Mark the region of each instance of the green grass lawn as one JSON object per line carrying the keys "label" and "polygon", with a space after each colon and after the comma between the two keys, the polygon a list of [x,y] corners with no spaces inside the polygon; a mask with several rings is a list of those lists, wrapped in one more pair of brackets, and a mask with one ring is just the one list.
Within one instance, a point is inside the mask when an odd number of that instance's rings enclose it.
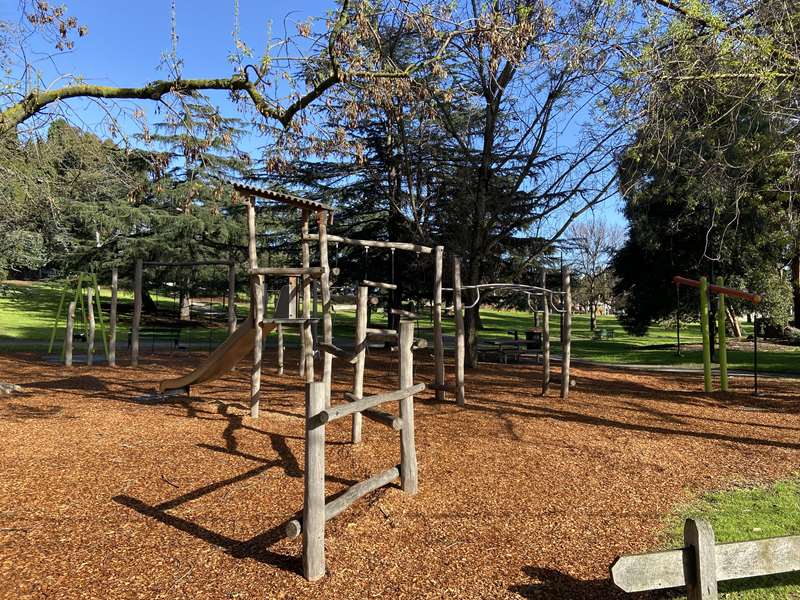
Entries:
{"label": "green grass lawn", "polygon": [[[778,482],[771,486],[738,489],[707,494],[697,503],[679,509],[671,520],[668,541],[664,547],[671,548],[682,546],[683,521],[688,517],[703,517],[712,524],[717,543],[752,540],[762,538],[800,534],[800,480],[793,479]],[[743,600],[755,600],[800,598],[800,573],[795,573],[719,583],[720,598]]]}
{"label": "green grass lawn", "polygon": [[[614,338],[610,340],[593,340],[587,315],[575,315],[573,321],[573,357],[604,363],[700,367],[702,359],[700,350],[685,350],[680,357],[675,354],[675,331],[654,325],[645,337],[627,336],[615,317],[598,317],[598,327],[614,330]],[[46,351],[62,288],[61,283],[55,282],[7,286],[9,292],[0,298],[0,351]],[[480,332],[481,339],[508,338],[508,330],[524,331],[532,326],[532,315],[527,312],[492,310],[487,308],[481,311],[484,330]],[[800,373],[800,348],[785,347],[779,351],[759,352],[760,371]],[[187,328],[181,331],[181,340],[200,347],[217,345],[228,334],[223,321],[212,327]],[[126,345],[133,306],[131,293],[120,290],[118,344]],[[353,310],[338,310],[334,316],[334,336],[346,339],[352,337],[355,315]],[[752,351],[728,350],[730,369],[752,370]],[[682,341],[687,344],[699,344],[701,340],[699,324],[691,323],[682,325]],[[166,297],[154,297],[165,314],[170,315],[175,313],[174,299]],[[559,352],[559,317],[551,316],[551,331],[554,338],[553,350]],[[426,312],[418,323],[424,337],[431,337],[432,324]],[[286,335],[289,345],[298,342],[295,328],[287,328]],[[454,326],[451,318],[444,321],[444,334],[453,336]],[[385,314],[373,314],[372,322],[378,326],[385,323]],[[110,290],[101,288],[101,300],[107,308]],[[248,310],[243,298],[236,310],[242,318]],[[59,348],[63,339],[63,319],[54,345]],[[147,351],[148,337],[143,336],[143,348]],[[147,315],[142,325],[147,328]],[[267,314],[271,314],[272,307],[267,307]]]}

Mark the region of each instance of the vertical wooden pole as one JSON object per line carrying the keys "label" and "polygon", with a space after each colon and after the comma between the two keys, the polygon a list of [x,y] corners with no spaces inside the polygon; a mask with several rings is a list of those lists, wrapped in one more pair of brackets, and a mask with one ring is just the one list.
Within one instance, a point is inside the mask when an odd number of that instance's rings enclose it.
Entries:
{"label": "vertical wooden pole", "polygon": [[64,344],[65,366],[72,367],[73,357],[74,318],[75,319],[76,302],[73,301],[68,304],[66,328]]}
{"label": "vertical wooden pole", "polygon": [[709,320],[708,282],[706,277],[701,277],[700,282],[700,307],[701,329],[703,346],[704,384],[704,391],[709,394],[712,390],[711,351]]}
{"label": "vertical wooden pole", "polygon": [[[319,239],[319,256],[322,273],[320,279],[321,298],[322,302],[323,336],[323,342],[331,345],[333,341],[332,332],[332,317],[331,313],[332,305],[330,286],[330,274],[327,229],[327,224],[329,215],[328,211],[317,212]],[[323,381],[325,385],[325,393],[326,407],[330,406],[333,355],[326,352],[323,356]]]}
{"label": "vertical wooden pole", "polygon": [[251,375],[251,396],[250,409],[252,418],[259,418],[259,413],[262,363],[263,335],[261,324],[264,318],[264,307],[263,300],[264,278],[262,275],[251,275],[251,303],[253,314],[253,321],[255,325],[255,330],[253,350],[253,359]]}
{"label": "vertical wooden pole", "polygon": [[[401,441],[401,488],[408,494],[416,494],[418,489],[417,460],[415,446],[414,415],[414,405],[413,396],[400,400],[400,415],[402,420]],[[413,386],[413,353],[412,349],[414,332],[414,321],[401,320],[399,331],[399,383],[401,389]]]}
{"label": "vertical wooden pole", "polygon": [[[365,286],[359,286],[357,290],[355,332],[354,341],[357,354],[354,366],[353,385],[352,393],[358,397],[363,397],[363,386],[366,356],[366,342],[368,295],[369,288]],[[360,443],[362,435],[362,413],[353,413],[351,439],[352,444]]]}
{"label": "vertical wooden pole", "polygon": [[90,284],[86,289],[87,313],[87,366],[93,366],[93,359],[95,343],[95,335],[96,327],[94,309],[94,290]]}
{"label": "vertical wooden pole", "polygon": [[[549,310],[550,296],[544,293],[543,298],[542,344],[542,358],[543,368],[542,391],[542,395],[546,395],[549,391],[551,374],[550,373],[550,315]],[[541,275],[542,283],[542,287],[546,289],[547,282],[546,279],[546,269],[543,269]]]}
{"label": "vertical wooden pole", "polygon": [[[444,250],[443,246],[436,246],[434,257],[434,296],[433,317],[434,339],[435,375],[435,384],[442,387],[445,383],[445,376],[444,353],[442,323],[442,298],[443,276],[443,258]],[[435,392],[435,397],[437,401],[445,401],[445,391],[438,386]]]}
{"label": "vertical wooden pole", "polygon": [[278,324],[276,330],[277,328],[277,363],[278,361],[277,371],[278,375],[284,375],[284,334],[283,325]]}
{"label": "vertical wooden pole", "polygon": [[711,525],[704,519],[690,519],[686,520],[684,527],[684,546],[694,548],[691,577],[687,577],[687,600],[716,600],[718,596],[716,573],[716,564],[715,537]]}
{"label": "vertical wooden pole", "polygon": [[323,382],[306,383],[305,472],[304,478],[303,533],[303,566],[305,578],[313,582],[324,576],[325,572],[325,426],[321,425],[312,428],[309,424],[312,418],[319,414],[325,407],[325,386]]}
{"label": "vertical wooden pole", "polygon": [[[717,309],[718,313],[719,358],[720,387],[723,392],[729,392],[727,361],[726,320],[726,306],[725,295],[720,293],[718,296],[718,305]],[[716,283],[721,287],[725,284],[722,277],[717,277]]]}
{"label": "vertical wooden pole", "polygon": [[462,303],[461,274],[461,265],[459,257],[453,256],[453,292],[455,327],[455,368],[456,404],[462,407],[465,403],[464,374],[465,350],[464,327],[464,317]]}
{"label": "vertical wooden pole", "polygon": [[131,332],[131,366],[136,367],[139,361],[139,338],[142,308],[142,295],[143,259],[137,259],[135,264],[134,283],[134,307]]}
{"label": "vertical wooden pole", "polygon": [[109,318],[109,340],[108,361],[109,367],[116,367],[116,343],[118,299],[118,268],[112,268],[111,283],[111,302]]}
{"label": "vertical wooden pole", "polygon": [[570,383],[571,349],[572,313],[571,276],[569,267],[565,266],[562,269],[562,287],[564,292],[562,317],[563,321],[562,337],[561,341],[562,349],[561,390],[561,398],[566,399],[569,393]]}
{"label": "vertical wooden pole", "polygon": [[260,275],[253,274],[252,270],[258,268],[255,197],[251,197],[247,205],[248,243],[248,262],[251,273],[249,281],[250,285],[250,310],[255,329],[253,348],[253,358],[251,374],[251,385],[250,412],[252,418],[258,418],[259,414],[263,339],[263,334],[261,326],[264,316],[264,278]]}
{"label": "vertical wooden pole", "polygon": [[233,262],[228,266],[228,331],[229,335],[233,334],[236,330],[237,326],[236,305],[236,268]]}
{"label": "vertical wooden pole", "polygon": [[[310,298],[310,279],[306,274],[301,277],[302,287],[302,294],[301,299],[302,317],[305,321],[302,328],[300,361],[299,368],[301,377],[308,383],[313,381],[313,337],[311,333],[311,325],[309,321],[311,315]],[[309,229],[309,212],[307,208],[302,210],[301,236],[302,268],[310,268],[310,251],[308,239]],[[309,354],[312,362],[308,364]]]}

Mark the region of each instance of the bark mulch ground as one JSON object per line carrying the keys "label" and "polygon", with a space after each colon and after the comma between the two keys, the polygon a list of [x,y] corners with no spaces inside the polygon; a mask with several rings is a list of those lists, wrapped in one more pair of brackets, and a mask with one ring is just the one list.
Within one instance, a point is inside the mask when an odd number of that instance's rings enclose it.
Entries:
{"label": "bark mulch ground", "polygon": [[[703,396],[700,376],[631,373],[595,368],[574,368],[579,383],[567,401],[539,395],[540,371],[536,365],[488,365],[468,374],[468,407],[437,403],[427,391],[416,402],[417,446],[420,468],[420,494],[410,498],[394,487],[371,494],[327,525],[328,576],[312,585],[300,577],[300,541],[280,539],[281,525],[302,506],[302,387],[296,376],[275,377],[267,356],[261,420],[247,417],[248,371],[245,366],[221,380],[193,390],[197,397],[155,401],[148,395],[158,379],[185,371],[200,357],[149,357],[140,368],[61,368],[33,356],[0,357],[0,380],[23,384],[23,394],[0,397],[0,596],[7,598],[623,598],[608,581],[607,570],[616,554],[644,551],[655,546],[666,515],[677,505],[705,491],[743,483],[764,482],[792,474],[800,469],[800,385],[797,381],[764,382],[765,398],[751,398],[748,380],[734,380],[734,393]],[[349,445],[349,423],[342,421],[328,427],[328,493],[332,493],[398,462],[398,435],[382,426],[366,420],[363,445]],[[368,392],[396,387],[396,365],[391,357],[373,353],[367,374]],[[334,381],[337,393],[348,389],[349,371],[340,364]],[[430,367],[420,366],[417,381],[430,377]]]}

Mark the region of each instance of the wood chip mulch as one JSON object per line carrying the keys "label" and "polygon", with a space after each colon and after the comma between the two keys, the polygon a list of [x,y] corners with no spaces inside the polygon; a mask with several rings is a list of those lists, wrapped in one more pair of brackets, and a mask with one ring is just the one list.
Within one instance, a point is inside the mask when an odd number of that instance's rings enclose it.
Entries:
{"label": "wood chip mulch", "polygon": [[[608,580],[608,567],[617,554],[644,551],[658,545],[665,517],[676,506],[712,489],[774,480],[800,471],[800,382],[793,380],[763,382],[764,397],[752,398],[749,379],[733,379],[733,393],[703,396],[700,376],[634,373],[588,368],[573,369],[579,384],[563,402],[556,389],[542,398],[538,365],[487,365],[468,374],[468,407],[437,403],[427,391],[416,400],[417,449],[420,467],[420,494],[411,498],[395,487],[373,493],[327,524],[327,577],[311,585],[300,576],[300,541],[281,539],[281,526],[301,508],[303,481],[302,388],[290,353],[286,376],[276,377],[269,353],[265,360],[261,419],[248,417],[249,371],[245,363],[224,379],[192,390],[195,397],[154,400],[149,394],[159,379],[184,372],[201,357],[148,356],[138,369],[78,366],[68,369],[30,355],[0,356],[0,380],[21,384],[23,392],[0,399],[0,597],[7,598],[510,598],[623,598]],[[364,442],[355,448],[349,444],[349,422],[342,420],[327,427],[327,489],[330,494],[398,462],[399,435],[378,424],[365,420]],[[396,387],[396,362],[377,351],[369,359],[367,392]],[[339,363],[335,376],[335,402],[348,389],[350,370]],[[430,365],[419,366],[416,380],[430,380]]]}

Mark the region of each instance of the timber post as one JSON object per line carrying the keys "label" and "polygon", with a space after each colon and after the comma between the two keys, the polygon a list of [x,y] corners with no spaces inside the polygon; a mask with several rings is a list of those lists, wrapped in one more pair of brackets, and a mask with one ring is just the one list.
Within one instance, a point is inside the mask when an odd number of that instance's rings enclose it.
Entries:
{"label": "timber post", "polygon": [[562,320],[563,318],[562,338],[561,343],[562,347],[561,388],[561,398],[566,399],[569,393],[570,383],[571,344],[572,330],[572,306],[571,283],[571,276],[569,267],[565,266],[562,269],[562,284],[564,294]]}
{"label": "timber post", "polygon": [[[729,390],[726,330],[726,303],[724,294],[719,294],[717,307],[718,315],[719,356],[719,367],[720,387],[722,392],[728,392]],[[722,287],[724,282],[721,276],[716,279],[717,286]]]}
{"label": "timber post", "polygon": [[[311,288],[311,279],[306,273],[301,276],[302,294],[302,317],[304,321],[301,334],[301,347],[299,367],[300,375],[308,383],[313,382],[314,378],[313,351],[313,337],[310,320],[311,316]],[[310,268],[310,249],[308,240],[309,226],[309,210],[303,208],[301,226],[301,242],[302,266],[304,270]]]}
{"label": "timber post", "polygon": [[[328,211],[318,211],[317,216],[319,237],[318,241],[319,247],[319,259],[322,270],[320,278],[320,286],[322,306],[323,332],[323,344],[333,344],[332,317],[331,313],[332,307],[332,301],[330,287],[330,275],[327,230],[327,226],[329,215]],[[329,353],[323,353],[322,357],[323,363],[323,382],[325,386],[325,406],[330,408],[331,400],[332,367],[333,355]]]}
{"label": "timber post", "polygon": [[[404,492],[413,495],[418,492],[418,483],[417,462],[415,445],[414,412],[413,396],[409,396],[400,400],[400,415],[402,420],[401,439],[400,447],[401,451],[401,461],[400,466],[401,486]],[[399,330],[399,384],[401,390],[413,387],[413,353],[412,348],[414,340],[414,321],[401,320]]]}
{"label": "timber post", "polygon": [[302,528],[303,538],[303,568],[306,579],[313,581],[320,579],[325,573],[325,426],[315,427],[313,419],[325,409],[325,386],[323,382],[306,383],[305,461],[303,520]]}
{"label": "timber post", "polygon": [[138,366],[139,356],[139,337],[141,321],[143,284],[142,285],[143,271],[143,259],[137,259],[135,264],[134,281],[134,307],[131,331],[131,353],[130,362],[133,367]]}
{"label": "timber post", "polygon": [[464,372],[465,352],[464,325],[464,317],[462,303],[461,272],[461,263],[459,257],[453,256],[453,303],[455,326],[455,368],[456,402],[459,406],[465,406]]}
{"label": "timber post", "polygon": [[264,317],[264,279],[263,275],[253,273],[258,267],[256,229],[256,223],[255,196],[251,196],[247,204],[248,248],[248,263],[251,274],[249,279],[250,287],[250,310],[255,329],[253,345],[253,358],[251,374],[250,397],[250,414],[252,418],[258,418],[259,414],[263,336],[261,325]]}
{"label": "timber post", "polygon": [[700,282],[700,319],[703,347],[702,351],[704,371],[704,391],[709,394],[712,390],[711,349],[710,331],[709,324],[709,296],[708,281],[706,277],[701,277]]}
{"label": "timber post", "polygon": [[228,334],[231,335],[236,331],[237,326],[236,303],[236,266],[232,261],[228,267]]}
{"label": "timber post", "polygon": [[[353,384],[353,396],[363,397],[363,387],[366,356],[367,316],[369,287],[359,286],[357,291],[356,306],[355,341],[356,361],[354,365]],[[353,413],[351,436],[351,443],[356,444],[361,442],[362,432],[362,413]]]}
{"label": "timber post", "polygon": [[116,367],[116,344],[117,322],[118,298],[118,268],[113,267],[111,277],[111,300],[109,320],[109,338],[108,365],[111,367]]}
{"label": "timber post", "polygon": [[436,246],[434,258],[434,295],[433,316],[434,338],[435,376],[434,381],[436,385],[435,394],[436,401],[445,401],[445,393],[444,389],[445,381],[444,348],[443,342],[442,319],[442,298],[443,276],[443,262],[444,246]]}
{"label": "timber post", "polygon": [[[543,303],[542,342],[542,360],[543,366],[542,395],[546,395],[549,392],[551,379],[550,368],[550,317],[549,308],[550,296],[545,292],[542,297]],[[546,289],[547,281],[547,272],[543,267],[541,276],[542,284],[542,288]]]}
{"label": "timber post", "polygon": [[95,340],[96,326],[94,306],[94,289],[90,284],[86,290],[87,312],[87,319],[88,323],[87,332],[87,366],[92,366],[95,346]]}
{"label": "timber post", "polygon": [[76,306],[76,301],[71,301],[68,306],[64,345],[65,366],[71,367],[73,362],[73,347],[74,325]]}

